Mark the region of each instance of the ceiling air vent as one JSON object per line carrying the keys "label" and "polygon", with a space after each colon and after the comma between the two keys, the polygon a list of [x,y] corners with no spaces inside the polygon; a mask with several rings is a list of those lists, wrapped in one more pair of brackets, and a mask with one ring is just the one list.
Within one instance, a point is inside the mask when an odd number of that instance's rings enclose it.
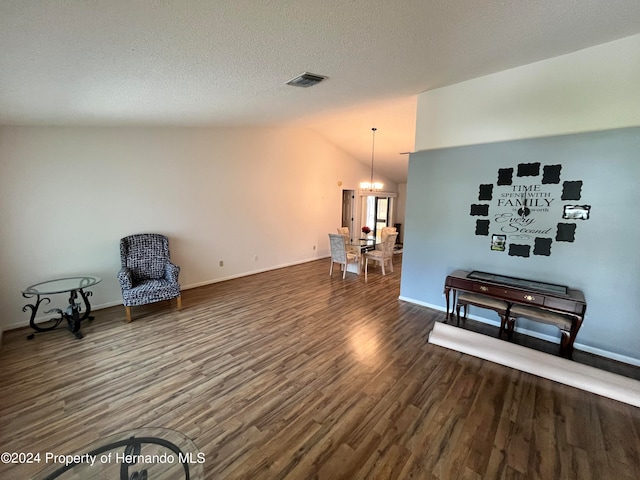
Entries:
{"label": "ceiling air vent", "polygon": [[305,88],[316,85],[328,77],[310,73],[306,72],[286,82],[287,86],[288,85]]}

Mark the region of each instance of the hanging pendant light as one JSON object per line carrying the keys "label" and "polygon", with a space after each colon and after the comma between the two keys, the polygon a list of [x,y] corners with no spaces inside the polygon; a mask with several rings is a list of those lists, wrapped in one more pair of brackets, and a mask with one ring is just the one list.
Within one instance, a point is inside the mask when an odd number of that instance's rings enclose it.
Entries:
{"label": "hanging pendant light", "polygon": [[360,182],[360,188],[364,190],[371,190],[369,191],[379,190],[383,188],[383,184],[379,182],[374,182],[374,163],[375,141],[375,135],[378,128],[372,127],[372,146],[371,165],[370,182]]}

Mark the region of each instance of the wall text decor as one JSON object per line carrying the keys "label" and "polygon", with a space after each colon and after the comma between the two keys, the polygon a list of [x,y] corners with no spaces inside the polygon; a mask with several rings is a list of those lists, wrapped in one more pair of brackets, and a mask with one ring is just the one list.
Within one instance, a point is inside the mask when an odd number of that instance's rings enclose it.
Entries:
{"label": "wall text decor", "polygon": [[507,251],[508,255],[527,258],[531,255],[550,256],[553,239],[557,242],[571,242],[575,240],[576,223],[570,223],[566,220],[587,220],[591,209],[590,205],[563,204],[563,202],[581,200],[583,181],[565,181],[561,183],[562,165],[544,165],[537,162],[517,164],[516,168],[499,168],[496,184],[480,184],[478,192],[478,202],[470,205],[470,216],[481,217],[476,220],[475,236],[491,236],[490,249],[498,252]]}

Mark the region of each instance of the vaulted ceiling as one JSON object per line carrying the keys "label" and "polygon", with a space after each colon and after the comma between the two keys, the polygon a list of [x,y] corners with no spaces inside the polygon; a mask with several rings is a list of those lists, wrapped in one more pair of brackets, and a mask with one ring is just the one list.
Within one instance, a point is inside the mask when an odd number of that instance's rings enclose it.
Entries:
{"label": "vaulted ceiling", "polygon": [[[416,98],[420,92],[583,49],[640,32],[640,3],[636,0],[394,0],[273,0],[269,1],[185,0],[81,0],[47,1],[0,0],[0,125],[66,125],[297,126],[310,128],[367,165],[371,159],[371,128],[376,126],[376,169],[398,183],[406,181],[407,156],[399,154],[414,149]],[[286,86],[288,80],[306,71],[327,76],[327,80],[311,89]]]}

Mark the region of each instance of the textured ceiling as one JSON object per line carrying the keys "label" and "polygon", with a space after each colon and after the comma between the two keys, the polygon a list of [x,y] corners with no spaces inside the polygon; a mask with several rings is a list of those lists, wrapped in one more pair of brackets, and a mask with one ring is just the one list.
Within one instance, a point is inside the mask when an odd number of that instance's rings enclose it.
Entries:
{"label": "textured ceiling", "polygon": [[[398,153],[413,150],[417,93],[640,33],[640,2],[636,0],[421,0],[274,0],[270,1],[186,0],[74,0],[54,1],[0,0],[0,125],[168,125],[255,126],[293,125],[312,128],[341,148],[368,165],[371,158],[371,127],[376,126],[376,169],[398,182],[406,181],[407,156]],[[284,82],[305,71],[329,76],[322,84],[308,89],[285,86]]]}

